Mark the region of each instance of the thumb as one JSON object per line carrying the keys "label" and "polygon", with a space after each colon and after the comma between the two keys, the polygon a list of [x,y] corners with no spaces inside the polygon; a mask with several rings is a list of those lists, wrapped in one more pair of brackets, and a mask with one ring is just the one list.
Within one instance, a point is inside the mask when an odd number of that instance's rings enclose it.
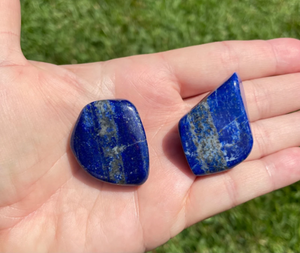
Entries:
{"label": "thumb", "polygon": [[20,8],[20,4],[19,0],[0,0],[0,67],[7,66],[16,65],[20,65],[25,63],[25,59],[21,51],[20,42],[21,17]]}

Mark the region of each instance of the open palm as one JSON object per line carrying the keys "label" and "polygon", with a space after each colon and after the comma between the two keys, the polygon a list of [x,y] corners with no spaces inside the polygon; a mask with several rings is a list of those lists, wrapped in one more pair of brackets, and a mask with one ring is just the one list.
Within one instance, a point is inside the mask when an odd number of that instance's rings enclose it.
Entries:
{"label": "open palm", "polygon": [[[156,247],[178,233],[187,226],[263,194],[292,183],[300,179],[300,132],[300,112],[289,113],[300,109],[300,73],[300,41],[285,39],[269,41],[237,42],[228,42],[209,44],[157,54],[124,58],[105,62],[73,66],[61,66],[27,61],[22,54],[19,41],[20,27],[19,1],[15,0],[0,0],[0,179],[0,251],[32,251],[81,252],[85,251],[100,252],[139,252]],[[69,144],[71,131],[82,108],[92,100],[122,98],[130,100],[138,108],[147,135],[150,157],[150,176],[144,185],[137,187],[124,187],[105,184],[93,178],[80,168],[70,150]],[[190,171],[181,148],[177,127],[178,120],[196,104],[200,99],[230,76],[234,71],[238,72],[243,80],[254,139],[254,147],[247,161],[227,172],[205,177],[197,178]]]}

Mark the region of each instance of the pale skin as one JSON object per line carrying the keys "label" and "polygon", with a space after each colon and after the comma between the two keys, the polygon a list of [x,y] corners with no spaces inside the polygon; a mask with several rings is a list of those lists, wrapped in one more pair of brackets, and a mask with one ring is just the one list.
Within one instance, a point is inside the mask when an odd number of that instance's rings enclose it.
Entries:
{"label": "pale skin", "polygon": [[[291,39],[280,39],[268,41],[238,41],[215,43],[149,55],[137,56],[81,65],[57,66],[45,63],[29,61],[23,56],[20,47],[20,5],[18,0],[0,0],[0,197],[0,252],[141,252],[152,249],[164,243],[188,226],[261,195],[291,184],[300,179],[300,112],[293,112],[300,109],[300,41]],[[79,167],[69,148],[70,134],[79,113],[84,106],[92,100],[122,98],[130,100],[137,107],[144,125],[148,141],[150,157],[150,174],[146,183],[138,187],[123,187],[106,184],[94,179]],[[247,160],[228,172],[204,177],[195,177],[189,169],[181,148],[177,128],[178,120],[194,106],[207,93],[219,85],[235,71],[239,73],[243,81],[254,140],[253,150]]]}

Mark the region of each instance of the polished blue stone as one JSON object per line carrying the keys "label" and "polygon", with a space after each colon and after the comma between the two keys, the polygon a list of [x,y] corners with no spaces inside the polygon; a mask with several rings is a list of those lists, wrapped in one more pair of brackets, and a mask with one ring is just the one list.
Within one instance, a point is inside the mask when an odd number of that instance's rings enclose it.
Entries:
{"label": "polished blue stone", "polygon": [[141,120],[135,106],[130,102],[126,100],[99,100],[91,103],[85,106],[81,112],[74,128],[71,139],[71,148],[79,164],[90,174],[96,178],[109,183],[124,185],[139,185],[145,182],[148,176],[149,166],[149,158],[147,140]]}
{"label": "polished blue stone", "polygon": [[185,155],[191,169],[195,175],[203,175],[220,172],[232,168],[247,158],[253,146],[253,139],[247,114],[246,106],[243,94],[243,87],[238,76],[235,72],[227,81],[206,97],[179,121],[179,130],[181,141]]}

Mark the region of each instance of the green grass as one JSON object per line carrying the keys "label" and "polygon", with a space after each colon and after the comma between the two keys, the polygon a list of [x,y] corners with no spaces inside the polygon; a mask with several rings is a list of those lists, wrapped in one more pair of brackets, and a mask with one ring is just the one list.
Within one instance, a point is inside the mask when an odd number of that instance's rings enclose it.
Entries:
{"label": "green grass", "polygon": [[267,39],[277,37],[299,37],[300,29],[300,4],[298,0],[250,0],[246,1],[228,0],[168,0],[164,1],[146,0],[132,1],[104,0],[22,0],[23,14],[23,22],[22,45],[25,55],[31,59],[42,60],[59,64],[105,60],[118,57],[144,53],[150,53],[165,50],[221,40],[252,39]]}
{"label": "green grass", "polygon": [[164,245],[156,249],[154,252],[194,252],[211,253],[216,252],[220,253],[237,252],[296,252],[300,252],[300,221],[299,217],[300,183],[294,185],[256,199],[249,202],[224,213],[217,215],[187,229]]}
{"label": "green grass", "polygon": [[[242,1],[234,0],[134,0],[106,0],[22,0],[22,48],[25,55],[28,59],[43,61],[59,64],[76,63],[99,61],[130,55],[155,52],[193,45],[222,40],[253,39],[268,39],[278,37],[300,37],[300,0],[246,0]],[[300,252],[300,221],[299,217],[300,183],[256,199],[226,212],[204,221],[187,229],[164,245],[158,248],[152,252]]]}

